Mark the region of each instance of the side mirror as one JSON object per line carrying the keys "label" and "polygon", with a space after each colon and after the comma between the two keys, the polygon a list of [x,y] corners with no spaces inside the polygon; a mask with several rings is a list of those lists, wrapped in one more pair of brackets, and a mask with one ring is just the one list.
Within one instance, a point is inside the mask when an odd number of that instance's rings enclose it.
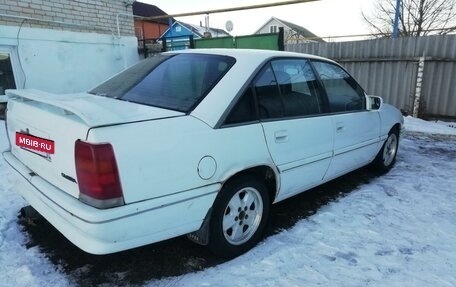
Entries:
{"label": "side mirror", "polygon": [[381,97],[377,96],[368,96],[370,95],[366,96],[367,100],[366,102],[367,106],[367,110],[378,110],[382,107],[383,103],[383,99]]}

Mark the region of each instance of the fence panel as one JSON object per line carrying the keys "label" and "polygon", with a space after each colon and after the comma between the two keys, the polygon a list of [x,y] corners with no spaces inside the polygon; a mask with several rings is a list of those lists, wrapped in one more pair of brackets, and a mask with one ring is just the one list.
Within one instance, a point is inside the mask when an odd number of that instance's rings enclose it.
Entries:
{"label": "fence panel", "polygon": [[235,46],[233,37],[217,37],[215,38],[205,38],[197,39],[193,42],[195,42],[195,48],[234,48]]}
{"label": "fence panel", "polygon": [[412,105],[415,95],[419,57],[425,57],[425,62],[421,98],[422,102],[421,109],[422,115],[456,117],[456,35],[417,37],[393,39],[379,39],[350,42],[287,44],[285,50],[318,55],[336,60],[349,70],[365,89],[367,93],[382,96],[388,102],[411,113]]}
{"label": "fence panel", "polygon": [[236,48],[264,49],[267,50],[280,50],[279,40],[279,36],[278,32],[273,34],[263,34],[244,36],[240,36],[236,37]]}
{"label": "fence panel", "polygon": [[204,38],[195,40],[194,43],[195,48],[228,48],[251,49],[280,50],[284,51],[283,38],[283,29],[281,28],[278,33],[264,34],[259,34],[243,36],[232,37],[212,38]]}

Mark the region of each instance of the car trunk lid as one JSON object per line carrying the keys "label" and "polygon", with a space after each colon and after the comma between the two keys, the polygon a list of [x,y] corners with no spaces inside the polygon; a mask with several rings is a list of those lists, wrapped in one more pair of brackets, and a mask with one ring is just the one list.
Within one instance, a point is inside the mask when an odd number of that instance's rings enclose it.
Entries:
{"label": "car trunk lid", "polygon": [[[36,174],[62,190],[75,197],[79,197],[79,190],[76,180],[75,158],[74,153],[76,140],[86,140],[90,129],[96,127],[100,127],[180,116],[185,114],[179,112],[152,107],[84,93],[69,95],[57,95],[35,90],[8,90],[7,132],[11,143],[11,152],[25,165],[34,172],[32,176]],[[54,152],[34,149],[33,146],[24,146],[24,143],[16,142],[22,136],[22,142],[26,138],[43,142],[47,144],[53,144]]]}

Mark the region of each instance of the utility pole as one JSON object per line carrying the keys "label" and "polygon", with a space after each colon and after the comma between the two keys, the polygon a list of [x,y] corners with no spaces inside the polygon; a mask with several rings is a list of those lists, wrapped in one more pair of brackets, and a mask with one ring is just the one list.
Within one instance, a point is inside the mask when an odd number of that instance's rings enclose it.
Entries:
{"label": "utility pole", "polygon": [[397,38],[398,36],[399,25],[399,21],[401,9],[400,10],[401,4],[401,0],[397,0],[396,5],[395,17],[394,21],[393,32],[392,36],[393,38]]}

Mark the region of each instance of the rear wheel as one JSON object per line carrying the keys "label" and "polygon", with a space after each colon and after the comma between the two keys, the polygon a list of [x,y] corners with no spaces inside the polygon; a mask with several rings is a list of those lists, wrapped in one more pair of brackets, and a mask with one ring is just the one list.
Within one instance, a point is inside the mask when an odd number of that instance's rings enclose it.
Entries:
{"label": "rear wheel", "polygon": [[399,133],[397,128],[393,128],[389,133],[387,138],[381,149],[372,164],[372,165],[376,170],[382,173],[388,172],[393,166],[395,162],[398,148],[399,140]]}
{"label": "rear wheel", "polygon": [[214,204],[213,211],[210,223],[210,236],[209,247],[216,255],[230,258],[235,257],[247,251],[257,244],[261,237],[266,224],[270,205],[270,201],[268,193],[264,183],[251,176],[242,176],[229,181],[221,190]]}

